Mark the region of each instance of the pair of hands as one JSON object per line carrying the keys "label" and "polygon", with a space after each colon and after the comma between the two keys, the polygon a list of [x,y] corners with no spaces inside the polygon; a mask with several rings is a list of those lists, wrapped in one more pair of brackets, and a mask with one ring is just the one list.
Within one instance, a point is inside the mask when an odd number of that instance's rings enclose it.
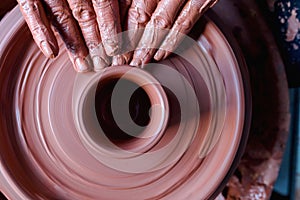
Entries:
{"label": "pair of hands", "polygon": [[[60,35],[66,46],[71,61],[76,71],[83,72],[93,70],[98,71],[111,64],[116,65],[129,64],[135,66],[143,65],[149,62],[153,58],[158,61],[165,58],[178,46],[182,39],[182,34],[187,34],[196,22],[205,11],[216,3],[217,0],[18,0],[22,13],[29,27],[35,41],[46,57],[53,58],[58,55],[59,49],[57,41],[51,26],[52,25]],[[129,30],[126,35],[126,48],[136,50],[127,52],[122,51],[122,38],[119,33]],[[161,32],[162,29],[168,29],[170,30]],[[160,47],[157,52],[154,47]]]}

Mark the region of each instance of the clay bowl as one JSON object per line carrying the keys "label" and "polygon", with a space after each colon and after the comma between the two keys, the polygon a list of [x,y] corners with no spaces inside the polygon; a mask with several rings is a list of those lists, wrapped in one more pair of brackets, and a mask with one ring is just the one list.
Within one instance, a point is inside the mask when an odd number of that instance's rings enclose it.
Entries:
{"label": "clay bowl", "polygon": [[[181,47],[168,59],[158,63],[151,63],[143,69],[137,69],[126,66],[108,68],[102,72],[81,74],[75,73],[60,40],[61,52],[55,60],[48,60],[41,54],[34,43],[18,9],[16,7],[8,16],[1,21],[0,46],[0,100],[1,115],[0,120],[1,190],[9,199],[199,199],[207,199],[215,197],[223,187],[238,162],[247,137],[249,121],[249,106],[247,85],[244,61],[236,50],[232,48],[218,27],[208,18],[202,20],[193,31],[193,38],[187,38]],[[127,102],[124,107],[118,107],[121,102]],[[122,113],[127,113],[123,119]],[[126,94],[122,91],[131,91]],[[126,89],[121,88],[127,84]]]}
{"label": "clay bowl", "polygon": [[127,66],[119,66],[117,67],[110,67],[105,69],[100,73],[89,73],[78,76],[75,82],[73,101],[73,110],[75,123],[78,131],[83,141],[92,148],[99,148],[112,156],[115,151],[123,150],[140,153],[144,153],[149,150],[158,142],[165,130],[169,119],[169,106],[167,97],[160,83],[150,74],[143,70]]}

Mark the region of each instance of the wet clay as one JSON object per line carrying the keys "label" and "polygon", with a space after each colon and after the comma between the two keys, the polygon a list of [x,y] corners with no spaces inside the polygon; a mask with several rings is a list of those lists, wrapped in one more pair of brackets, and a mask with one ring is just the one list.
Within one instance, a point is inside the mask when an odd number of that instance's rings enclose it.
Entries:
{"label": "wet clay", "polygon": [[[293,9],[291,15],[288,19],[287,21],[288,23],[288,28],[286,34],[286,41],[289,42],[294,40],[300,28],[300,23],[298,19],[296,17],[297,14],[295,9]],[[295,49],[296,50],[300,47],[296,46]]]}
{"label": "wet clay", "polygon": [[[86,126],[85,115],[97,121],[92,126],[100,125],[96,116],[95,106],[85,101],[85,93],[91,91],[88,84],[82,84],[82,80],[89,82],[93,77],[100,76],[105,72],[78,74],[72,68],[72,64],[67,58],[66,49],[62,47],[62,41],[58,41],[61,52],[55,60],[46,59],[35,45],[17,7],[10,15],[1,22],[0,45],[1,50],[0,63],[0,100],[1,115],[0,119],[1,137],[0,143],[1,163],[1,190],[8,198],[15,199],[38,198],[55,199],[207,199],[215,195],[224,185],[223,181],[232,165],[240,144],[244,139],[245,100],[242,79],[239,66],[243,67],[242,63],[238,63],[231,48],[218,28],[209,20],[197,25],[204,28],[201,34],[194,33],[197,42],[182,48],[168,60],[147,66],[143,72],[156,79],[165,88],[170,108],[168,125],[158,141],[147,152],[125,151],[112,145]],[[77,98],[82,99],[83,106],[91,107],[91,112],[75,103]],[[145,88],[150,100],[154,96]],[[189,92],[193,95],[195,102],[190,100]],[[98,97],[95,91],[93,99]],[[107,71],[118,69],[113,67]],[[82,120],[84,127],[80,126]]]}

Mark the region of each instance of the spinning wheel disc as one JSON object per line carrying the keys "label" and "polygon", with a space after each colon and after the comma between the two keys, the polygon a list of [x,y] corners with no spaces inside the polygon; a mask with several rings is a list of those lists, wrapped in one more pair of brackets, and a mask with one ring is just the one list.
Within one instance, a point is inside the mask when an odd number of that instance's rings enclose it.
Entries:
{"label": "spinning wheel disc", "polygon": [[[209,19],[204,22],[203,30],[199,36],[195,30],[196,43],[191,40],[188,46],[180,50],[167,60],[147,66],[143,73],[147,74],[162,85],[166,93],[170,110],[168,114],[168,124],[163,130],[158,140],[152,144],[151,148],[142,152],[129,150],[119,146],[112,148],[100,139],[96,141],[89,135],[91,131],[87,125],[91,120],[78,124],[79,119],[92,114],[83,109],[86,104],[90,109],[98,102],[87,103],[85,92],[96,96],[96,90],[91,89],[99,80],[103,74],[88,73],[83,75],[75,73],[62,46],[59,56],[53,60],[46,59],[35,45],[18,9],[16,8],[1,22],[0,45],[0,79],[1,115],[0,119],[1,191],[8,197],[14,199],[36,198],[57,199],[135,199],[206,199],[216,195],[224,185],[224,181],[235,166],[247,138],[249,107],[247,96],[249,91],[244,91],[243,75],[240,69],[246,67],[240,59],[236,59],[235,53],[218,27]],[[152,94],[145,90],[150,100]],[[106,68],[107,72],[118,69]],[[137,146],[142,138],[137,138]],[[81,132],[82,126],[87,128]],[[131,81],[136,82],[134,76]]]}

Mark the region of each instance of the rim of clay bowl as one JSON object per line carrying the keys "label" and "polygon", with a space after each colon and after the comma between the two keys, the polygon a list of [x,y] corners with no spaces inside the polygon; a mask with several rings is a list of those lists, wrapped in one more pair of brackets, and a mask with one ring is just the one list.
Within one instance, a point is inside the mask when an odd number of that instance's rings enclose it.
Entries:
{"label": "rim of clay bowl", "polygon": [[[160,139],[168,123],[169,113],[169,106],[167,97],[160,83],[149,73],[139,68],[132,67],[124,64],[123,66],[109,67],[98,73],[78,74],[77,79],[78,87],[76,87],[74,92],[79,94],[74,97],[73,106],[77,128],[85,144],[91,148],[95,149],[98,151],[104,151],[108,155],[114,156],[125,150],[138,153],[143,153],[150,150],[153,145]],[[101,127],[95,113],[95,94],[97,89],[104,90],[113,80],[118,80],[113,90],[112,96],[110,100],[113,117],[120,129],[129,135],[134,137],[123,143],[113,144],[108,138]],[[137,88],[143,89],[149,98],[151,106],[149,112],[151,111],[149,124],[144,127],[135,124],[130,117],[129,109],[122,112],[116,108],[120,104],[120,100],[125,103],[125,109],[129,108],[129,104],[130,98]],[[127,80],[137,85],[136,87],[128,86],[121,81]],[[136,138],[131,132],[138,132],[138,136]]]}

